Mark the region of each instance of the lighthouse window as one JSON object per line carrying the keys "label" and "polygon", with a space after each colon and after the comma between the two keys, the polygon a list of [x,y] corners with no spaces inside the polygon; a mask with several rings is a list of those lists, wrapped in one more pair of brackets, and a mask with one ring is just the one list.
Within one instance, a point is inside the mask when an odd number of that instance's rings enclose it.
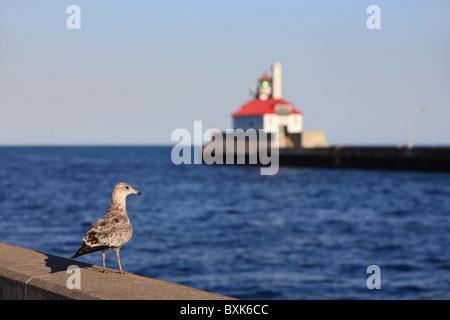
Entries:
{"label": "lighthouse window", "polygon": [[269,84],[268,81],[263,81],[262,84],[263,89],[264,88],[268,87]]}

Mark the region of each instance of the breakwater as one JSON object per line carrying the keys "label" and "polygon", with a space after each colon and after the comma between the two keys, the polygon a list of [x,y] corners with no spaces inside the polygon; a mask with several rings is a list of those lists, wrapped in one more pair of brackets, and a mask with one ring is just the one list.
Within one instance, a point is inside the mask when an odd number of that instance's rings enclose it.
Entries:
{"label": "breakwater", "polygon": [[[279,166],[331,168],[395,170],[434,172],[450,172],[450,147],[419,147],[411,148],[391,146],[333,146],[324,148],[279,148]],[[272,150],[269,148],[262,150],[258,148],[250,148],[247,141],[243,144],[241,149],[236,148],[236,144],[231,152],[234,156],[227,155],[225,144],[221,147],[216,147],[212,153],[215,159],[224,159],[220,163],[227,164],[255,165],[264,166],[267,164],[266,156],[271,156]],[[236,150],[241,150],[246,152],[240,152]]]}
{"label": "breakwater", "polygon": [[339,147],[319,148],[280,149],[280,165],[289,166],[321,167],[330,168],[347,168],[370,169],[395,170],[423,171],[432,172],[450,172],[450,147],[417,147],[412,149],[401,147],[370,147],[366,146],[344,147]]}

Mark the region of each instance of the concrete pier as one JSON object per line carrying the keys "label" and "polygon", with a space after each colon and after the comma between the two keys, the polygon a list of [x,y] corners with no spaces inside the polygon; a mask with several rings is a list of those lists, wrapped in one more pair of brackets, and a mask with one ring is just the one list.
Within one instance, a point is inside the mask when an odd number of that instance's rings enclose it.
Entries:
{"label": "concrete pier", "polygon": [[[173,283],[144,277],[133,274],[119,274],[117,270],[109,269],[109,273],[104,274],[100,266],[91,265],[60,257],[6,244],[0,242],[0,300],[48,300],[52,299],[63,300],[83,299],[96,300],[123,300],[127,299],[138,300],[212,300],[233,299],[229,297]],[[67,268],[72,265],[78,266],[80,274],[80,289],[70,289],[67,285],[67,281],[74,273],[68,273]]]}

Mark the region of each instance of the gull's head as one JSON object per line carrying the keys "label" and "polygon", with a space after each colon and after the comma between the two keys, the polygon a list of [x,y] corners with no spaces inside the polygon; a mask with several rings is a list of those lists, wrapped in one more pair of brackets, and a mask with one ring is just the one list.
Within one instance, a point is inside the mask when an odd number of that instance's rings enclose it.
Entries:
{"label": "gull's head", "polygon": [[114,198],[120,197],[121,198],[126,198],[128,195],[133,194],[141,195],[141,192],[132,188],[129,184],[121,182],[122,183],[118,183],[114,188],[112,193]]}

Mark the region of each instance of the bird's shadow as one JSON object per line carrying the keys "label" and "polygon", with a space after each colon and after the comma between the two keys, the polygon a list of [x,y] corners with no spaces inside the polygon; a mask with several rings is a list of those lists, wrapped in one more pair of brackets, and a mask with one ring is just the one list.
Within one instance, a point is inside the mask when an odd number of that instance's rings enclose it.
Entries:
{"label": "bird's shadow", "polygon": [[72,265],[76,265],[80,268],[91,268],[94,266],[91,264],[89,264],[72,260],[65,258],[41,252],[43,254],[48,257],[44,259],[46,267],[50,268],[49,274],[50,273],[54,273],[63,271],[67,271],[68,267]]}

